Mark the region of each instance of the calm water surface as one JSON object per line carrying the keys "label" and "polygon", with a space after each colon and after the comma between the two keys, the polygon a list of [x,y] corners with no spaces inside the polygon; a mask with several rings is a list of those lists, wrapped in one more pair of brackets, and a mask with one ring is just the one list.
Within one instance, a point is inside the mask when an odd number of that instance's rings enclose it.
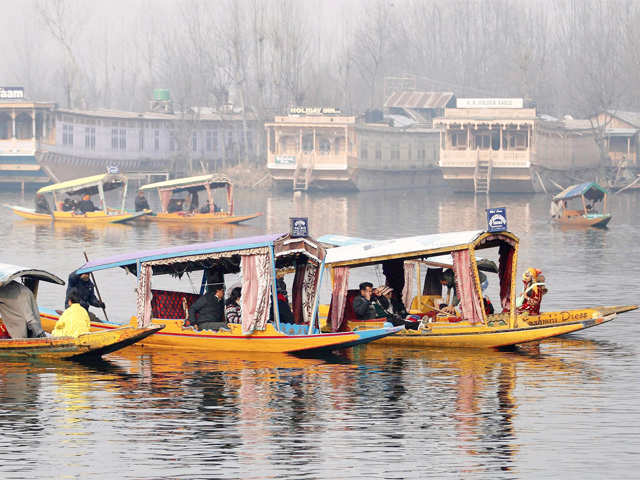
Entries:
{"label": "calm water surface", "polygon": [[[521,349],[513,352],[365,347],[326,359],[297,359],[286,355],[208,354],[135,347],[106,357],[102,363],[87,365],[65,362],[5,362],[0,368],[0,478],[412,478],[637,478],[640,461],[639,313],[634,310],[610,323],[575,335],[545,341],[536,349]],[[3,246],[2,262],[41,266],[65,277],[82,263],[83,249],[92,259],[136,249],[288,230],[288,216],[309,216],[313,234],[338,233],[374,238],[484,228],[485,199],[432,192],[381,192],[344,195],[280,195],[239,190],[236,200],[237,212],[263,211],[265,215],[241,227],[166,227],[155,225],[89,227],[36,224],[21,220],[4,208],[0,213],[0,242]],[[491,196],[490,206],[508,206],[509,228],[521,237],[519,272],[532,265],[545,271],[550,290],[543,303],[545,309],[639,303],[640,261],[636,255],[640,228],[640,194],[613,195],[609,201],[614,217],[609,230],[562,230],[548,223],[548,196]],[[134,311],[132,278],[119,271],[99,273],[98,280],[111,319],[125,322]],[[63,287],[42,286],[39,303],[60,308],[64,295]],[[32,202],[13,193],[1,193],[0,203]]]}

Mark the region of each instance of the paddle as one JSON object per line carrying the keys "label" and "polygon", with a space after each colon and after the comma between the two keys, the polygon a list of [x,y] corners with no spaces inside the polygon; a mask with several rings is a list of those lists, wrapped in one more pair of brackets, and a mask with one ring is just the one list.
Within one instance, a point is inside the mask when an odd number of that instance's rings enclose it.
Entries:
{"label": "paddle", "polygon": [[[98,298],[101,303],[103,303],[102,298],[100,293],[94,276],[92,272],[90,272],[91,281],[92,281],[95,287]],[[107,315],[106,310],[103,306],[102,310],[104,314],[105,318],[105,319],[108,323],[109,320]],[[83,253],[86,262],[90,261],[89,260],[85,250]]]}

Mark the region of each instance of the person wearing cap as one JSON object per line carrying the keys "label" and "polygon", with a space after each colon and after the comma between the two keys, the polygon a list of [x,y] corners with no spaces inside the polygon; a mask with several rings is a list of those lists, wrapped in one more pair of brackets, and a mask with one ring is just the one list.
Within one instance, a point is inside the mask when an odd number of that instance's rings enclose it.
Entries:
{"label": "person wearing cap", "polygon": [[82,196],[82,200],[77,203],[76,207],[76,211],[83,214],[90,212],[97,211],[98,209],[93,203],[90,198],[90,194],[86,194]]}
{"label": "person wearing cap", "polygon": [[226,329],[227,325],[224,314],[224,293],[225,289],[223,284],[209,285],[207,293],[196,300],[191,306],[188,311],[188,319],[191,325],[195,326],[200,330],[211,330]]}
{"label": "person wearing cap", "polygon": [[135,211],[137,212],[150,209],[149,205],[143,191],[139,190],[135,199]]}
{"label": "person wearing cap", "polygon": [[35,209],[36,213],[38,213],[51,214],[51,210],[49,204],[43,194],[39,193],[37,193],[35,199]]}

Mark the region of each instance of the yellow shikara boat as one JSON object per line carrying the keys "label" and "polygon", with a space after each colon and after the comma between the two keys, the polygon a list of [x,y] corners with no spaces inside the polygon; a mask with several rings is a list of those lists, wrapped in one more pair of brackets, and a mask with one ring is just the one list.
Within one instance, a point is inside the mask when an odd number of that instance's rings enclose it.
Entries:
{"label": "yellow shikara boat", "polygon": [[[41,194],[52,194],[54,209],[47,213],[42,213],[30,208],[12,205],[7,205],[15,214],[25,219],[38,221],[91,224],[124,223],[145,215],[150,212],[146,211],[132,213],[125,210],[125,204],[127,192],[127,179],[124,175],[107,173],[63,182],[40,188],[36,193]],[[63,194],[80,197],[86,195],[94,195],[98,194],[102,205],[102,209],[83,213],[71,208],[67,211],[63,210],[62,204],[57,196]],[[104,193],[122,187],[121,204],[119,209],[110,208],[107,206]]]}
{"label": "yellow shikara boat", "polygon": [[[118,267],[137,276],[137,315],[130,319],[129,326],[164,325],[163,331],[142,341],[142,345],[212,351],[227,351],[313,354],[347,348],[379,339],[398,332],[401,328],[382,324],[380,328],[324,333],[317,326],[317,285],[320,280],[319,273],[325,249],[310,238],[294,238],[286,234],[266,235],[165,248],[159,250],[135,252],[86,263],[75,272],[80,274]],[[187,313],[191,304],[204,293],[206,286],[224,282],[224,275],[242,274],[242,314],[240,323],[229,323],[228,328],[217,330],[198,330],[189,325]],[[156,290],[151,287],[153,277],[163,275],[179,276],[203,272],[199,294],[170,290]],[[281,320],[281,303],[276,286],[278,271],[286,271],[295,270],[292,311],[288,321]],[[40,309],[43,328],[50,330],[59,316],[55,310]],[[92,330],[103,331],[118,328],[119,324],[100,322],[91,324]]]}
{"label": "yellow shikara boat", "polygon": [[[262,215],[262,213],[254,213],[246,215],[234,215],[233,186],[230,180],[224,175],[209,174],[153,183],[142,186],[139,190],[144,191],[157,190],[160,198],[161,211],[144,219],[156,222],[185,223],[230,224],[235,224],[255,218]],[[220,210],[214,201],[213,190],[226,187],[227,207],[226,211]],[[200,208],[198,194],[204,190],[207,194],[207,204]],[[174,194],[178,194],[187,192],[190,198],[182,199],[173,198]],[[187,209],[185,210],[185,203],[187,201]]]}
{"label": "yellow shikara boat", "polygon": [[[383,323],[383,319],[357,320],[352,303],[359,290],[349,290],[348,281],[351,271],[361,267],[382,266],[386,284],[402,295],[402,301],[410,307],[407,312],[421,318],[418,329],[406,329],[391,337],[383,339],[377,343],[431,347],[498,347],[531,342],[578,331],[611,321],[620,313],[636,309],[637,305],[594,307],[532,314],[522,313],[516,306],[516,276],[519,240],[514,234],[507,232],[489,233],[481,231],[467,231],[376,241],[331,235],[317,239],[322,243],[339,246],[329,249],[325,261],[325,267],[330,270],[333,281],[331,305],[323,309],[327,317],[327,329],[334,331],[357,328],[375,328]],[[484,301],[476,251],[493,249],[497,255],[500,304],[499,313],[488,314]],[[439,280],[443,268],[450,266],[455,273],[457,290],[460,300],[460,311],[455,314],[447,314],[439,308],[443,289]],[[420,288],[421,276],[417,267],[421,264],[428,266],[424,281],[424,288]]]}
{"label": "yellow shikara boat", "polygon": [[[148,337],[163,327],[159,324],[141,328],[137,327],[122,327],[106,331],[85,333],[76,338],[68,337],[27,338],[6,338],[9,332],[0,318],[2,334],[0,341],[0,358],[12,357],[30,357],[63,359],[72,358],[95,358],[121,349]],[[30,268],[7,264],[0,264],[0,288],[14,281],[20,281],[32,291],[37,296],[39,281],[45,281],[61,285],[65,283],[61,278],[43,270]],[[53,325],[47,325],[50,332],[53,328],[55,321]]]}

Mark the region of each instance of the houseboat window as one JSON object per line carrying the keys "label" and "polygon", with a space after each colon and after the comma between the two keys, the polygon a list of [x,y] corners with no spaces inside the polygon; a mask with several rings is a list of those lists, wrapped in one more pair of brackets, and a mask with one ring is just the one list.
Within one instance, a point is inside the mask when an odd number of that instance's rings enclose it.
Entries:
{"label": "houseboat window", "polygon": [[394,142],[391,146],[390,153],[390,159],[393,160],[399,160],[400,156],[400,151],[399,144],[395,143]]}
{"label": "houseboat window", "polygon": [[95,127],[85,127],[85,148],[92,151],[95,151]]}
{"label": "houseboat window", "polygon": [[160,134],[159,129],[155,129],[154,132],[154,149],[157,153],[159,151],[160,147]]}
{"label": "houseboat window", "polygon": [[4,112],[0,112],[0,139],[9,139],[12,133],[11,130],[11,118],[8,114]]}
{"label": "houseboat window", "polygon": [[15,120],[16,136],[17,139],[29,139],[33,137],[32,119],[31,116],[23,112],[18,115]]}
{"label": "houseboat window", "polygon": [[36,132],[35,136],[39,139],[42,138],[43,130],[43,114],[39,112],[36,115]]}
{"label": "houseboat window", "polygon": [[344,152],[345,150],[345,141],[344,137],[336,137],[334,141],[334,148],[335,154],[339,154]]}
{"label": "houseboat window", "polygon": [[193,132],[192,137],[192,150],[193,152],[197,152],[198,150],[198,139],[197,132]]}
{"label": "houseboat window", "polygon": [[111,147],[113,151],[117,151],[118,149],[118,129],[116,128],[112,128],[111,131]]}
{"label": "houseboat window", "polygon": [[270,153],[275,153],[276,151],[276,147],[275,132],[273,128],[269,128],[269,137]]}
{"label": "houseboat window", "polygon": [[467,131],[450,131],[451,140],[451,144],[452,148],[459,149],[467,149]]}
{"label": "houseboat window", "polygon": [[492,150],[496,150],[494,151],[500,150],[500,134],[499,130],[493,130],[491,134],[491,146]]}
{"label": "houseboat window", "polygon": [[322,154],[329,154],[331,150],[331,145],[328,139],[321,136],[318,140],[318,144],[319,152]]}
{"label": "houseboat window", "polygon": [[313,134],[307,134],[302,137],[302,150],[305,152],[309,152],[314,150],[313,138]]}
{"label": "houseboat window", "polygon": [[63,124],[63,145],[67,145],[72,146],[73,144],[73,125],[71,125]]}
{"label": "houseboat window", "polygon": [[126,151],[127,146],[126,145],[126,129],[122,128],[119,130],[120,136],[119,142],[120,150],[125,151]]}
{"label": "houseboat window", "polygon": [[485,150],[489,149],[490,145],[490,136],[487,134],[476,134],[478,135],[474,135],[475,147],[477,149]]}
{"label": "houseboat window", "polygon": [[361,149],[360,158],[363,160],[368,160],[368,145],[366,142],[362,142],[360,148]]}
{"label": "houseboat window", "polygon": [[381,145],[380,143],[376,143],[375,148],[376,148],[375,155],[375,159],[378,160],[382,160],[382,152]]}
{"label": "houseboat window", "polygon": [[523,132],[512,132],[507,136],[509,149],[514,150],[521,150],[527,148],[527,133]]}
{"label": "houseboat window", "polygon": [[139,131],[139,151],[142,152],[144,151],[144,128],[140,128]]}
{"label": "houseboat window", "polygon": [[170,131],[169,134],[169,148],[172,152],[176,150],[176,144],[175,133],[174,131]]}
{"label": "houseboat window", "polygon": [[426,151],[425,146],[426,145],[422,144],[420,145],[419,145],[417,153],[418,160],[422,162],[424,165],[424,162],[426,158]]}

